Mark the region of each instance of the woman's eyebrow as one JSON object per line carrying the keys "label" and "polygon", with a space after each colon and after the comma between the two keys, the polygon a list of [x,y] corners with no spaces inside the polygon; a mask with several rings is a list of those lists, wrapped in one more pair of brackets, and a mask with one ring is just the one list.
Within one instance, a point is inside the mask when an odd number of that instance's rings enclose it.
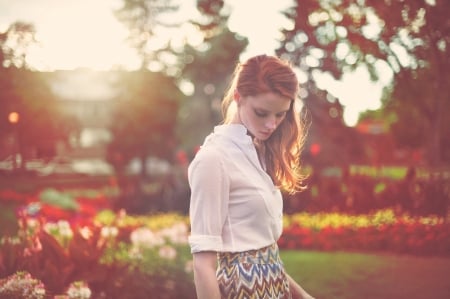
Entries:
{"label": "woman's eyebrow", "polygon": [[[254,107],[254,109],[258,111],[258,112],[269,113],[272,111],[268,110],[267,110],[263,108]],[[289,107],[288,109],[277,112],[276,113],[276,114],[281,113],[285,113],[289,111]]]}

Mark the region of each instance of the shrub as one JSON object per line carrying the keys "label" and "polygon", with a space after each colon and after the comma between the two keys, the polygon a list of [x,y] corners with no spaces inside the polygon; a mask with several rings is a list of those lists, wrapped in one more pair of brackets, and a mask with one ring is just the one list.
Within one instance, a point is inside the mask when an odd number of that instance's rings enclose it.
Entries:
{"label": "shrub", "polygon": [[128,298],[135,299],[146,298],[157,293],[159,298],[195,298],[190,262],[190,255],[187,245],[187,237],[188,227],[186,222],[177,222],[175,215],[172,221],[170,216],[152,217],[153,221],[140,218],[136,221],[124,214],[120,214],[108,225],[103,225],[99,220],[88,226],[71,226],[67,221],[61,220],[55,223],[41,221],[27,217],[21,218],[19,222],[20,229],[18,235],[13,237],[4,237],[1,242],[2,246],[0,253],[0,277],[6,277],[17,271],[25,271],[43,283],[48,294],[62,294],[78,281],[84,282],[95,298]]}

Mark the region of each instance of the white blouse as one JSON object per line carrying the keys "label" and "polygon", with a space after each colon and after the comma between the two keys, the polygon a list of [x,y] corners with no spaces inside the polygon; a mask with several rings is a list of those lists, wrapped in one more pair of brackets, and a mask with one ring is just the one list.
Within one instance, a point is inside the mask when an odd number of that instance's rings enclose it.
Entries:
{"label": "white blouse", "polygon": [[261,248],[272,244],[278,240],[282,231],[282,212],[283,206],[281,192],[274,185],[272,180],[262,167],[259,161],[255,147],[245,127],[239,124],[228,124],[215,127],[214,132],[207,137],[201,148],[189,166],[188,175],[191,190],[190,211],[191,232],[189,239],[192,253],[204,251],[231,252],[238,252]]}

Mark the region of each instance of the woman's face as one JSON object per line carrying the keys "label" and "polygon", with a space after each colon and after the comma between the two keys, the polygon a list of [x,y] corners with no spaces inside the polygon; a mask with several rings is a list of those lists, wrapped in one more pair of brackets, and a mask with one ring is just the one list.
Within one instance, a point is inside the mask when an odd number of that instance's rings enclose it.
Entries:
{"label": "woman's face", "polygon": [[242,97],[236,93],[235,96],[238,106],[238,122],[242,123],[255,138],[263,141],[268,139],[285,118],[291,106],[291,101],[290,99],[274,93],[266,93],[255,96],[250,96]]}

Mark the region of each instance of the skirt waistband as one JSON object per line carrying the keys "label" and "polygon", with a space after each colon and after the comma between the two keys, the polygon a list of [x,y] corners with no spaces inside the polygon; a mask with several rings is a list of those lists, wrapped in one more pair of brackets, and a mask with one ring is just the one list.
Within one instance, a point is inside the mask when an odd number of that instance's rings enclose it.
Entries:
{"label": "skirt waistband", "polygon": [[241,252],[220,252],[216,255],[218,255],[219,265],[223,265],[238,264],[238,263],[245,264],[268,264],[281,263],[278,246],[275,242],[274,244],[258,249]]}

